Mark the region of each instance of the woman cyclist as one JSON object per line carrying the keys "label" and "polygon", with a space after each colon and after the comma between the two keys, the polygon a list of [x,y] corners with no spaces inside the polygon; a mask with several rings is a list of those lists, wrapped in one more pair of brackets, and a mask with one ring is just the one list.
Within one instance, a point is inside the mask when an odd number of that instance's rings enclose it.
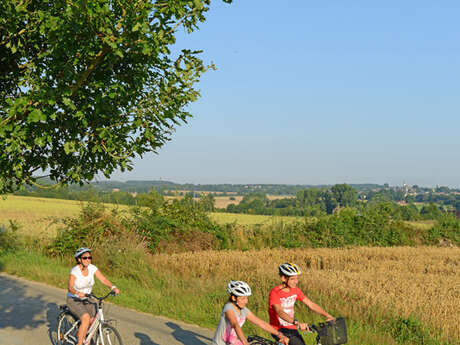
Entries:
{"label": "woman cyclist", "polygon": [[285,345],[288,345],[289,339],[280,333],[266,322],[260,319],[251,312],[246,306],[248,302],[248,298],[251,294],[251,289],[247,283],[240,281],[232,281],[228,282],[227,291],[230,295],[230,296],[227,302],[224,306],[220,316],[220,320],[211,345],[247,345],[249,344],[241,328],[246,320],[247,320],[264,330],[279,337],[279,342]]}
{"label": "woman cyclist", "polygon": [[68,284],[68,290],[66,303],[71,312],[81,320],[81,324],[78,331],[78,341],[77,345],[82,345],[87,331],[90,324],[94,319],[96,312],[95,305],[86,299],[86,294],[91,293],[94,282],[94,275],[105,285],[109,287],[118,295],[119,291],[118,288],[114,285],[100,272],[96,266],[91,263],[92,258],[91,253],[91,249],[84,247],[77,250],[74,256],[76,260],[77,265],[72,268],[70,272]]}
{"label": "woman cyclist", "polygon": [[[296,265],[291,263],[285,263],[279,266],[279,273],[281,280],[281,284],[272,289],[269,296],[269,314],[271,326],[275,328],[281,333],[290,338],[290,345],[306,345],[297,329],[305,330],[309,330],[308,324],[298,322],[294,317],[294,304],[298,300],[305,304],[313,311],[325,317],[327,321],[334,320],[334,317],[329,314],[303,294],[303,293],[297,286],[299,280],[298,276],[302,273]],[[278,340],[277,336],[273,337]]]}

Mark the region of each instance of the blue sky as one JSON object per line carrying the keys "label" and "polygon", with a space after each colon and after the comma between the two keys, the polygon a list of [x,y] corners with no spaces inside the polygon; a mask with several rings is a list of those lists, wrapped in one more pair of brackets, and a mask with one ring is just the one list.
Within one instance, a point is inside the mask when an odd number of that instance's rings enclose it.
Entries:
{"label": "blue sky", "polygon": [[191,35],[179,33],[178,48],[204,49],[203,60],[216,64],[217,70],[208,72],[198,85],[203,96],[189,108],[194,115],[188,124],[179,128],[171,141],[156,154],[147,155],[135,161],[135,170],[127,173],[115,173],[112,178],[118,180],[141,179],[161,179],[177,182],[204,183],[270,183],[303,184],[364,183],[417,184],[423,186],[447,185],[451,187],[460,187],[460,39],[460,1],[387,1],[378,3],[369,1],[237,0],[230,5],[214,1],[205,23]]}

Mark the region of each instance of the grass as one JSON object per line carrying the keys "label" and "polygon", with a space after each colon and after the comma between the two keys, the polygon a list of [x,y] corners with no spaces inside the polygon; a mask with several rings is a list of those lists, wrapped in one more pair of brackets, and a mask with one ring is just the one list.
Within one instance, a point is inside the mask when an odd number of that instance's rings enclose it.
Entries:
{"label": "grass", "polygon": [[419,230],[428,230],[434,226],[435,222],[434,220],[422,220],[420,221],[405,221],[406,224],[411,226]]}
{"label": "grass", "polygon": [[[441,344],[460,345],[460,332],[456,316],[460,302],[458,291],[460,276],[460,248],[408,247],[391,248],[303,249],[278,249],[255,251],[212,251],[176,254],[142,255],[135,257],[128,250],[124,265],[114,270],[105,267],[106,257],[100,252],[93,253],[95,263],[121,290],[121,297],[114,301],[119,304],[154,314],[167,316],[215,329],[221,308],[227,297],[225,290],[226,284],[231,278],[248,281],[253,291],[248,307],[258,316],[267,320],[267,306],[268,292],[278,282],[276,266],[281,262],[292,261],[299,264],[303,272],[299,286],[311,298],[335,316],[345,316],[348,321],[350,345]],[[0,255],[0,265],[4,271],[61,287],[65,287],[72,260],[53,259],[31,251],[20,252]],[[316,323],[322,319],[299,305],[296,310],[297,319]],[[244,325],[245,334],[260,333],[250,325]],[[313,336],[307,335],[307,344],[313,343]]]}

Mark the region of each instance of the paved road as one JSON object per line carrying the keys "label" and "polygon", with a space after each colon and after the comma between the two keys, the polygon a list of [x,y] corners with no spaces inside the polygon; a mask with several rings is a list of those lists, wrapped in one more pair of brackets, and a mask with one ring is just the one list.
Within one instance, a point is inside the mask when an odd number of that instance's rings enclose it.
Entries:
{"label": "paved road", "polygon": [[[64,302],[65,296],[65,291],[61,289],[0,273],[0,345],[55,345],[57,317],[59,311],[58,306]],[[106,303],[106,318],[116,317],[117,321],[116,325],[121,335],[125,345],[206,345],[210,343],[212,336],[212,331],[169,319],[138,312]]]}

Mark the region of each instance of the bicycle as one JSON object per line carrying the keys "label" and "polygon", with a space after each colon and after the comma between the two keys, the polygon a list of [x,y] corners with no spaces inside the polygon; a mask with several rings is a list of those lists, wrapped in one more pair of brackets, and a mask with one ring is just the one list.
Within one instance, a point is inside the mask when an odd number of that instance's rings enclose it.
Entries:
{"label": "bicycle", "polygon": [[[95,319],[89,328],[83,342],[84,345],[123,345],[120,334],[116,328],[109,324],[111,320],[105,320],[104,318],[102,305],[103,300],[116,293],[111,290],[108,294],[102,297],[98,297],[92,294],[86,294],[86,298],[92,298],[96,300],[98,310],[96,314]],[[58,317],[58,322],[57,335],[58,345],[76,345],[78,341],[77,332],[81,322],[69,309],[66,305],[61,305],[60,308],[61,312]]]}
{"label": "bicycle", "polygon": [[[310,331],[303,332],[307,334],[310,333],[316,333],[316,345],[337,345],[344,344],[348,341],[346,328],[345,319],[340,317],[332,321],[323,323],[309,325]],[[249,344],[254,345],[279,345],[277,342],[254,335],[252,335],[247,337]]]}

